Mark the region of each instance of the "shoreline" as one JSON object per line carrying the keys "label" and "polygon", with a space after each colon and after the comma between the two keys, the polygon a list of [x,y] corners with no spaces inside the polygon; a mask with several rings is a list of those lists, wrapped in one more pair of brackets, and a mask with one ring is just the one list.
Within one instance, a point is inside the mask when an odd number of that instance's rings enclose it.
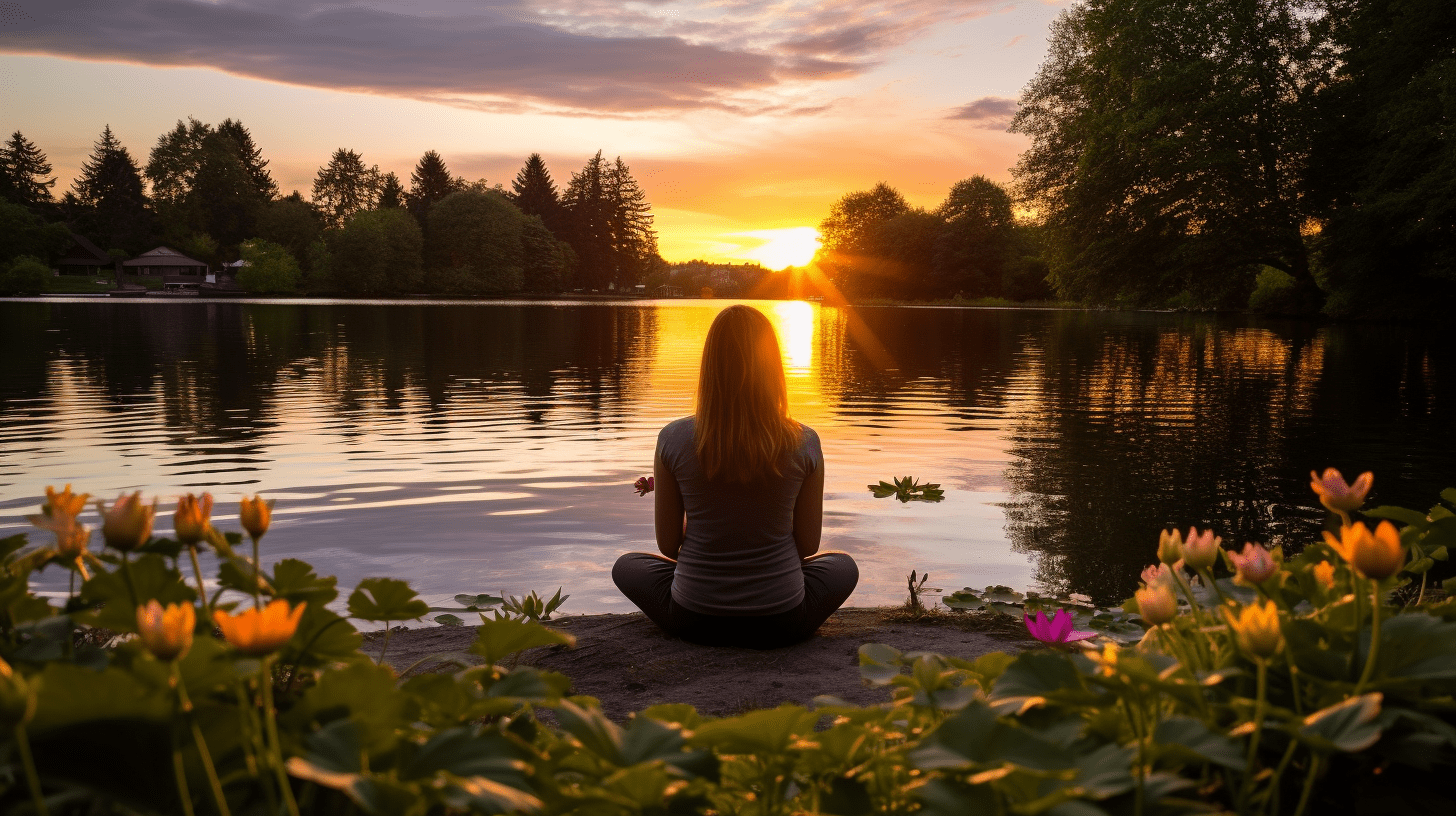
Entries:
{"label": "shoreline", "polygon": [[[914,619],[901,607],[845,607],[834,613],[813,638],[792,646],[766,650],[695,645],[666,635],[639,612],[578,615],[545,621],[544,625],[576,636],[576,646],[536,648],[521,655],[521,664],[565,674],[572,682],[572,693],[597,697],[608,717],[621,721],[631,713],[659,703],[687,703],[705,715],[726,716],[787,703],[809,706],[818,695],[830,695],[860,706],[890,701],[889,688],[866,686],[859,677],[858,649],[865,643],[883,643],[905,652],[926,651],[973,660],[994,651],[1018,652],[1035,644],[1010,617],[1003,621],[969,613],[930,612]],[[453,672],[432,657],[466,653],[476,636],[473,626],[392,628],[385,662],[400,673],[419,662],[409,676],[436,668]],[[384,632],[365,632],[362,652],[377,660]]]}

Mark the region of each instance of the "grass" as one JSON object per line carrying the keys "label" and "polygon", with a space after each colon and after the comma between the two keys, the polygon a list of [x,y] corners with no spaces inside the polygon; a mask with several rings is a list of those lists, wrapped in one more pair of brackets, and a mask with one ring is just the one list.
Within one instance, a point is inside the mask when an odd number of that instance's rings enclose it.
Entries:
{"label": "grass", "polygon": [[[68,294],[106,293],[116,289],[114,281],[110,276],[95,276],[66,275],[49,278],[47,293]],[[138,284],[149,290],[160,290],[164,285],[161,277],[126,276],[124,279],[127,284]]]}

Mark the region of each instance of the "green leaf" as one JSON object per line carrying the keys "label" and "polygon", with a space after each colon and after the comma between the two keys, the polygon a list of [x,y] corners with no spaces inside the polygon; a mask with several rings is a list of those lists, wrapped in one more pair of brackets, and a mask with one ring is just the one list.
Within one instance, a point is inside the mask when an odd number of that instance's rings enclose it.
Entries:
{"label": "green leaf", "polygon": [[858,652],[861,678],[873,685],[885,685],[901,674],[901,668],[904,664],[902,652],[886,645],[870,643],[861,645]]}
{"label": "green leaf", "polygon": [[1423,614],[1397,615],[1381,624],[1381,646],[1374,674],[1374,678],[1396,678],[1410,680],[1456,680],[1456,624]]}
{"label": "green leaf", "polygon": [[1309,715],[1297,733],[1300,739],[1320,750],[1352,752],[1364,751],[1380,739],[1381,727],[1377,721],[1382,695],[1378,693],[1371,693],[1353,697]]}
{"label": "green leaf", "polygon": [[1427,513],[1394,506],[1380,506],[1362,513],[1366,516],[1381,519],[1388,519],[1411,525],[1425,525]]}
{"label": "green leaf", "polygon": [[350,616],[362,620],[387,622],[419,619],[429,612],[429,606],[423,601],[418,599],[416,594],[405,581],[388,578],[368,578],[361,581],[348,600],[348,609]]}
{"label": "green leaf", "polygon": [[157,683],[147,682],[151,679],[111,666],[99,672],[68,663],[53,662],[47,664],[40,676],[40,686],[43,691],[38,695],[36,712],[28,728],[33,735],[70,725],[86,725],[98,729],[103,721],[147,720],[158,722],[169,721],[173,712],[172,696],[165,684],[165,671]]}
{"label": "green leaf", "polygon": [[432,780],[438,772],[445,772],[460,777],[484,777],[521,789],[527,788],[525,777],[521,769],[527,756],[510,741],[499,733],[487,732],[476,726],[445,728],[434,733],[425,743],[414,750],[399,764],[399,775],[402,780]]}
{"label": "green leaf", "polygon": [[322,577],[317,575],[311,565],[301,560],[291,558],[282,560],[275,565],[271,583],[273,596],[286,599],[292,604],[306,602],[313,606],[321,607],[333,601],[338,595],[336,584],[337,579],[332,576]]}
{"label": "green leaf", "polygon": [[553,708],[563,730],[573,736],[587,750],[613,765],[622,766],[632,764],[624,759],[622,748],[623,740],[623,729],[605,717],[599,709],[584,709],[568,701],[562,701]]}
{"label": "green leaf", "polygon": [[999,812],[1001,804],[992,786],[988,784],[971,785],[942,778],[934,778],[912,792],[922,807],[918,812],[927,816],[966,816],[970,814],[990,814]]}
{"label": "green leaf", "polygon": [[452,614],[442,614],[433,618],[434,621],[445,626],[460,626],[464,625],[464,620],[457,616]]}
{"label": "green leaf", "polygon": [[1440,497],[1449,504],[1456,507],[1456,488],[1447,488],[1440,493]]}
{"label": "green leaf", "polygon": [[576,639],[568,634],[550,629],[535,622],[506,619],[502,620],[489,620],[482,617],[482,623],[477,630],[477,638],[470,648],[470,652],[482,656],[488,665],[498,663],[512,655],[531,648],[556,645],[575,646]]}
{"label": "green leaf", "polygon": [[1165,753],[1170,753],[1194,760],[1199,760],[1234,769],[1242,769],[1245,764],[1245,758],[1238,743],[1226,736],[1211,730],[1201,721],[1187,717],[1173,717],[1158,724],[1153,737],[1154,741],[1162,746]]}
{"label": "green leaf", "polygon": [[454,596],[455,601],[465,607],[465,611],[471,611],[501,603],[504,599],[497,596],[482,593],[477,595],[461,594]]}
{"label": "green leaf", "polygon": [[284,648],[281,654],[282,662],[310,667],[317,667],[337,662],[348,662],[364,659],[358,650],[362,645],[362,636],[348,620],[321,605],[310,605],[306,607],[294,636]]}
{"label": "green leaf", "polygon": [[133,591],[138,605],[154,599],[164,605],[176,603],[195,603],[196,593],[185,582],[180,572],[169,567],[165,557],[150,553],[131,561],[129,570],[123,565],[112,571],[99,571],[81,587],[81,598],[89,605],[102,607],[94,614],[94,625],[120,632],[136,632],[136,605],[132,603]]}
{"label": "green leaf", "polygon": [[398,732],[415,719],[410,697],[397,692],[393,671],[361,660],[341,669],[323,672],[316,683],[305,691],[290,711],[280,715],[280,729],[297,732],[306,732],[341,719],[351,719],[359,725],[359,741],[371,754],[388,750],[395,745]]}
{"label": "green leaf", "polygon": [[692,745],[715,749],[720,754],[742,754],[773,755],[783,753],[795,736],[810,733],[819,716],[797,705],[786,705],[773,709],[753,711],[737,717],[721,719],[701,724],[690,739]]}
{"label": "green leaf", "polygon": [[1009,706],[1013,709],[1022,708],[1050,695],[1065,691],[1081,690],[1080,676],[1069,655],[1048,651],[1032,651],[1021,654],[1002,672],[993,685],[990,696],[992,703],[1002,710]]}

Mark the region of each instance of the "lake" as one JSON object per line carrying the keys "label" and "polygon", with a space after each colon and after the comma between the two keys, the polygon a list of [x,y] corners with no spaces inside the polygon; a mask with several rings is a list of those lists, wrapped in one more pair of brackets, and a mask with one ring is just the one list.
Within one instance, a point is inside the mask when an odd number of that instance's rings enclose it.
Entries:
{"label": "lake", "polygon": [[[0,301],[0,536],[24,530],[47,485],[68,483],[106,499],[136,488],[163,498],[157,531],[168,534],[176,495],[208,489],[219,499],[218,526],[236,530],[236,499],[256,491],[277,500],[273,529],[264,540],[265,561],[303,557],[346,588],[369,576],[404,577],[434,605],[460,592],[567,592],[569,613],[630,611],[610,582],[610,566],[623,550],[653,550],[651,499],[636,496],[631,482],[650,471],[656,433],[668,420],[691,413],[701,343],[713,318],[730,300],[615,303],[51,300]],[[1129,596],[1165,525],[1210,525],[1227,540],[1273,542],[1294,549],[1317,535],[1324,518],[1307,486],[1310,469],[1374,470],[1374,501],[1426,508],[1456,480],[1456,345],[1446,327],[1330,324],[1188,314],[912,307],[837,309],[804,302],[761,301],[781,338],[794,416],[819,430],[826,458],[825,547],[851,552],[862,567],[853,605],[898,604],[912,568],[945,590],[993,585],[1088,594],[1105,604]],[[945,502],[906,504],[871,497],[866,484],[906,475],[942,484]],[[53,568],[40,580],[43,590],[64,590],[64,574]]]}

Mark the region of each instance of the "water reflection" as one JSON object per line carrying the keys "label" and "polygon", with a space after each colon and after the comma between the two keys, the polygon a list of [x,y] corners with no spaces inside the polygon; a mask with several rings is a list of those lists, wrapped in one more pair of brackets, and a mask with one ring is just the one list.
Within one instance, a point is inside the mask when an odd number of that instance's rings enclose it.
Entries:
{"label": "water reflection", "polygon": [[[568,588],[575,611],[622,609],[606,572],[621,549],[651,547],[650,500],[636,498],[627,485],[649,468],[656,431],[668,420],[691,412],[703,337],[724,301],[689,301],[641,305],[208,302],[141,303],[0,302],[0,534],[18,530],[46,484],[70,481],[102,496],[137,488],[167,496],[206,487],[228,501],[260,487],[278,500],[275,552],[316,560],[346,585],[368,575],[402,574],[434,601],[458,592]],[[929,569],[941,586],[999,583],[1079,591],[1112,601],[1128,593],[1163,525],[1212,525],[1227,538],[1299,544],[1319,526],[1302,473],[1324,465],[1377,472],[1377,500],[1422,505],[1456,480],[1452,348],[1433,333],[1397,327],[1327,326],[1170,315],[998,310],[869,308],[853,312],[801,302],[760,302],[780,335],[794,415],[820,431],[827,459],[826,542],[856,554],[865,577],[852,603],[897,603],[904,572]],[[948,490],[944,504],[906,506],[870,498],[863,485],[899,474],[940,481]]]}

